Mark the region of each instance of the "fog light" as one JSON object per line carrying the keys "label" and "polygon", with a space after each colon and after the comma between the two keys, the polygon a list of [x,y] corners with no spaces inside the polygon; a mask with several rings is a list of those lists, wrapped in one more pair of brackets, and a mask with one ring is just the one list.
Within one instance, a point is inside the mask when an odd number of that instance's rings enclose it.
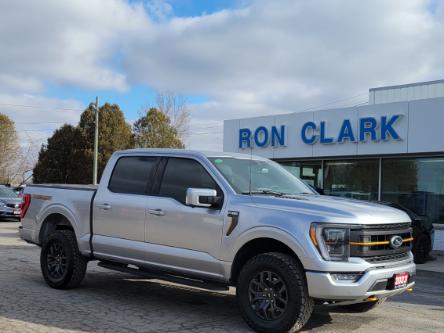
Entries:
{"label": "fog light", "polygon": [[362,275],[362,273],[332,273],[331,275],[334,279],[338,281],[351,282],[355,282],[359,280]]}

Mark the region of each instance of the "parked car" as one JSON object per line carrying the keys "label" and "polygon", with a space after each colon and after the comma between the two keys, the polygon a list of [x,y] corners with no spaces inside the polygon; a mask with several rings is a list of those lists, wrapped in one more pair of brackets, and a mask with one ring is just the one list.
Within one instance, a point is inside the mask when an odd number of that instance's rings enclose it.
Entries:
{"label": "parked car", "polygon": [[40,258],[43,277],[50,288],[63,289],[77,287],[84,278],[88,261],[98,259],[100,267],[212,290],[227,290],[229,286],[235,286],[240,312],[247,323],[258,332],[294,332],[302,328],[310,318],[315,302],[344,306],[357,311],[369,311],[388,297],[405,292],[414,286],[415,268],[411,251],[412,233],[410,218],[404,211],[378,204],[318,195],[280,165],[265,158],[233,153],[204,153],[184,150],[154,149],[138,149],[113,153],[105,169],[99,186],[30,185],[25,188],[22,225],[19,230],[22,239],[42,246]]}
{"label": "parked car", "polygon": [[22,198],[20,198],[14,190],[6,186],[0,186],[0,218],[12,218],[20,220]]}
{"label": "parked car", "polygon": [[23,194],[25,187],[26,186],[23,185],[15,187],[13,189],[20,198]]}
{"label": "parked car", "polygon": [[421,216],[415,213],[401,204],[390,202],[380,202],[380,203],[402,210],[407,213],[412,221],[413,235],[414,238],[412,250],[414,258],[416,264],[422,264],[426,262],[430,257],[430,253],[433,248],[434,238],[435,232],[432,221],[426,216]]}
{"label": "parked car", "polygon": [[[435,231],[432,223],[430,219],[426,216],[421,216],[413,212],[413,211],[398,203],[389,202],[385,201],[375,201],[378,203],[389,206],[394,208],[399,209],[407,213],[412,221],[413,237],[413,241],[412,252],[414,256],[414,260],[416,264],[421,264],[425,263],[428,259],[433,259],[430,255],[430,253],[433,248]],[[308,183],[306,183],[312,190],[322,195],[325,194],[323,190],[312,185]]]}

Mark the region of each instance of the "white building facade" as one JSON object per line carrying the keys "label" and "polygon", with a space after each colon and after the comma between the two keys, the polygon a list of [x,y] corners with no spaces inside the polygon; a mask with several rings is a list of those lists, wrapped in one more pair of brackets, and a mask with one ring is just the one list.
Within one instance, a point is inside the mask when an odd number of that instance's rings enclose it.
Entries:
{"label": "white building facade", "polygon": [[[370,89],[369,105],[232,120],[224,121],[224,151],[250,153],[274,159],[283,165],[291,172],[305,181],[324,190],[325,194],[365,200],[379,200],[397,202],[409,208],[419,215],[427,215],[439,229],[440,225],[444,226],[444,80]],[[444,234],[440,232],[436,237],[435,248],[444,250]]]}

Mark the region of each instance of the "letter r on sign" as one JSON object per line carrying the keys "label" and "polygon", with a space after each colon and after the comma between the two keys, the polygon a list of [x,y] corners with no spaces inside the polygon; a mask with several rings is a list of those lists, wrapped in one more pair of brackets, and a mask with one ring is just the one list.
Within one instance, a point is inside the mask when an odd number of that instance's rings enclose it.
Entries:
{"label": "letter r on sign", "polygon": [[247,128],[241,128],[239,131],[239,148],[250,148],[251,146],[250,139],[251,141],[251,130]]}

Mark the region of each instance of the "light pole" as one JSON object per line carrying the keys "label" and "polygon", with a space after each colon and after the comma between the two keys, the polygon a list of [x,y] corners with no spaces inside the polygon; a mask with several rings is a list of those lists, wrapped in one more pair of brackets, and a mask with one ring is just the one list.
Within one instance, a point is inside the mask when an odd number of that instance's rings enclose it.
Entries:
{"label": "light pole", "polygon": [[97,181],[98,161],[98,138],[99,130],[98,132],[99,118],[99,114],[98,97],[96,97],[95,110],[95,126],[94,147],[94,153],[93,174],[93,184],[97,186]]}

